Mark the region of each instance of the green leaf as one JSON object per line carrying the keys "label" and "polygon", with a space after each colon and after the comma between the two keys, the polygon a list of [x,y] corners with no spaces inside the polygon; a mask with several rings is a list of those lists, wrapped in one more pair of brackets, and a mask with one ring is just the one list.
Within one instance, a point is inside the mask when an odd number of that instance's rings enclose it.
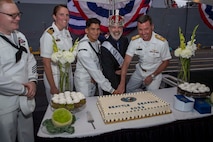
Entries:
{"label": "green leaf", "polygon": [[76,116],[74,114],[73,116],[72,123],[70,124],[74,124],[76,120]]}
{"label": "green leaf", "polygon": [[[51,119],[45,119],[47,120],[43,121],[42,125],[46,127],[46,129],[49,133],[54,134],[66,132],[71,134],[75,132],[75,131],[74,127],[70,125],[62,127],[57,127],[53,125],[55,124],[53,124]],[[75,117],[74,114],[73,116]]]}
{"label": "green leaf", "polygon": [[58,50],[58,49],[56,41],[53,35],[52,36],[53,40],[52,38],[53,44],[53,49],[54,53],[59,51]]}
{"label": "green leaf", "polygon": [[71,134],[75,132],[75,130],[73,126],[69,126],[65,128],[65,130],[66,132]]}
{"label": "green leaf", "polygon": [[47,120],[43,121],[42,125],[45,126],[53,125],[51,119],[45,119]]}
{"label": "green leaf", "polygon": [[180,47],[183,51],[185,48],[185,38],[180,27],[179,28],[179,33],[180,43]]}
{"label": "green leaf", "polygon": [[53,125],[50,125],[46,126],[47,131],[50,133],[54,134],[58,133],[62,133],[63,131],[61,128],[57,127],[56,127]]}
{"label": "green leaf", "polygon": [[191,38],[191,46],[193,43],[195,38],[195,34],[197,30],[199,25],[195,26],[195,28],[193,30]]}
{"label": "green leaf", "polygon": [[76,48],[79,42],[79,38],[77,38],[74,43],[72,47],[71,49],[70,47],[70,52],[73,52],[75,48]]}

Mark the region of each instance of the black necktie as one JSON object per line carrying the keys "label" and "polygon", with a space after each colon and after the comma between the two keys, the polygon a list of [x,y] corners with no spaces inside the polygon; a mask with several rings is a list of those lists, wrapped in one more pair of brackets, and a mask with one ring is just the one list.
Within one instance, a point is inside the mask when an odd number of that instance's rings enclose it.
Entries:
{"label": "black necktie", "polygon": [[15,57],[16,55],[16,63],[21,59],[22,53],[23,51],[27,53],[27,51],[25,47],[21,46],[19,47],[13,43],[6,37],[2,35],[0,35],[4,40],[11,44],[14,48],[18,49],[18,52],[17,50]]}
{"label": "black necktie", "polygon": [[118,41],[117,44],[117,50],[119,51],[120,50],[119,45],[120,45]]}

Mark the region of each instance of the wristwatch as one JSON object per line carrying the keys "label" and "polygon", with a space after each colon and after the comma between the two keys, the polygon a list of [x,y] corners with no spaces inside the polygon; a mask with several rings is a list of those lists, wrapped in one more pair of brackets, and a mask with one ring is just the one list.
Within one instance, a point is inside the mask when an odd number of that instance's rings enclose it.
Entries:
{"label": "wristwatch", "polygon": [[154,79],[155,75],[153,74],[151,74],[152,79]]}

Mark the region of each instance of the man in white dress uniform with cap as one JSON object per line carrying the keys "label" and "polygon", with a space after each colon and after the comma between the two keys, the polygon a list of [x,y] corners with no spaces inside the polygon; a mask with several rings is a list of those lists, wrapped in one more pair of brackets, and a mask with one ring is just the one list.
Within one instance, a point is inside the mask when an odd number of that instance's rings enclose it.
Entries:
{"label": "man in white dress uniform with cap", "polygon": [[27,40],[23,34],[16,30],[19,28],[19,24],[21,13],[14,2],[11,0],[1,0],[0,3],[0,142],[16,142],[18,139],[18,142],[34,142],[34,132],[32,112],[34,111],[35,106],[35,102],[34,97],[36,93],[36,83],[38,78],[36,61],[34,57],[30,52]]}

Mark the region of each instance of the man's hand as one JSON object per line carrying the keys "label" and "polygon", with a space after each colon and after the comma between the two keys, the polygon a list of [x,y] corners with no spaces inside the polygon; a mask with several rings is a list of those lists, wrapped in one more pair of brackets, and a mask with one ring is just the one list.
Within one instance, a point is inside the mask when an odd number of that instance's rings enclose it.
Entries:
{"label": "man's hand", "polygon": [[120,94],[119,91],[115,90],[112,94]]}
{"label": "man's hand", "polygon": [[120,83],[117,89],[116,90],[117,94],[123,94],[125,91],[125,83],[124,85]]}
{"label": "man's hand", "polygon": [[150,76],[152,75],[150,75],[146,77],[144,81],[145,86],[146,85],[149,85],[153,80],[154,79]]}
{"label": "man's hand", "polygon": [[58,94],[59,93],[59,89],[56,87],[51,87],[50,89],[50,93],[53,94]]}
{"label": "man's hand", "polygon": [[33,82],[30,82],[23,84],[26,88],[27,89],[27,93],[26,96],[30,99],[34,98],[34,97],[36,93],[36,84]]}

